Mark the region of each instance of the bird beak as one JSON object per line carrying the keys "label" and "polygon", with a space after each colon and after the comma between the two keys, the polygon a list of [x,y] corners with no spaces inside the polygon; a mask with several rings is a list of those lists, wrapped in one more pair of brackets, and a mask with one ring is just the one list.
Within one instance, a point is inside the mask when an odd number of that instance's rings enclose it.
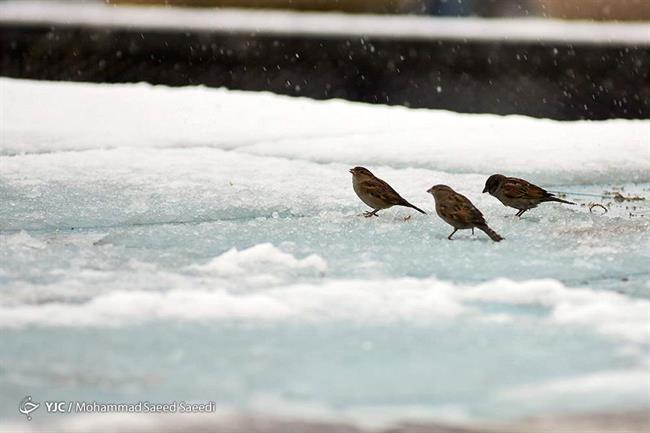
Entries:
{"label": "bird beak", "polygon": [[482,193],[484,193],[488,192],[487,186],[483,189]]}
{"label": "bird beak", "polygon": [[432,193],[432,189],[434,188],[430,188],[425,192],[430,193]]}
{"label": "bird beak", "polygon": [[353,174],[354,174],[354,170],[352,169],[350,169],[349,172]]}

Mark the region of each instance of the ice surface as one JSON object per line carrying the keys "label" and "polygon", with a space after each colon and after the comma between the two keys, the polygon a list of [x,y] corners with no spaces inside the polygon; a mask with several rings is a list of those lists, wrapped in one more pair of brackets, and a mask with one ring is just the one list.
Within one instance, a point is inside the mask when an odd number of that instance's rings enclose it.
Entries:
{"label": "ice surface", "polygon": [[[16,418],[15,405],[28,391],[40,399],[138,400],[215,399],[224,408],[272,412],[278,407],[299,413],[307,407],[332,416],[371,417],[390,412],[396,418],[496,419],[548,411],[591,410],[648,406],[650,351],[650,204],[650,122],[626,120],[566,123],[513,116],[473,115],[295,98],[203,88],[172,89],[145,85],[100,85],[35,82],[0,79],[0,361],[0,417]],[[553,190],[567,191],[577,206],[545,204],[519,218],[482,190],[486,177],[495,172],[521,176]],[[445,182],[469,197],[506,241],[496,244],[481,233],[459,232],[454,242],[446,240],[451,228],[436,217],[427,188]],[[365,208],[352,191],[349,167],[365,164],[429,216],[405,208],[387,209],[371,220],[358,216]],[[647,200],[619,202],[597,195],[612,190]],[[610,211],[587,209],[590,202],[603,203]]]}

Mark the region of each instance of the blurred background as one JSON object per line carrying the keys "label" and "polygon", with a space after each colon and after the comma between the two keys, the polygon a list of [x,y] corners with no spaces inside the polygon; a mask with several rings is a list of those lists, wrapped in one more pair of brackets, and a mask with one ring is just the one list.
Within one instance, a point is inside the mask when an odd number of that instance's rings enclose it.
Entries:
{"label": "blurred background", "polygon": [[135,4],[200,7],[266,8],[323,11],[337,11],[354,13],[415,14],[450,16],[472,16],[495,17],[520,16],[538,16],[568,19],[619,20],[650,20],[650,2],[643,0],[108,0],[107,3],[116,4]]}
{"label": "blurred background", "polygon": [[0,0],[0,75],[20,78],[117,83],[122,82],[145,82],[175,86],[200,85],[276,93],[318,99],[341,98],[354,101],[479,113],[518,114],[564,120],[650,117],[650,0],[150,0],[64,1]]}

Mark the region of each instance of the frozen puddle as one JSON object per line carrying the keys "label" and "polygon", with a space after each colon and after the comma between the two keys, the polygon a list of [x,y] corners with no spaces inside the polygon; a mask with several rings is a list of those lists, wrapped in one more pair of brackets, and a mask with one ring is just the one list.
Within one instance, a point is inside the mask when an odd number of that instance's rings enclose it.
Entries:
{"label": "frozen puddle", "polygon": [[[142,85],[90,85],[1,80],[0,190],[0,417],[12,420],[20,416],[14,408],[27,393],[39,400],[215,400],[220,407],[261,413],[316,414],[330,417],[456,420],[496,420],[538,413],[625,409],[650,406],[650,231],[650,123],[646,121],[562,122],[362,105],[339,101],[320,102],[262,94],[198,88],[172,89]],[[494,245],[482,234],[459,232],[452,243],[445,238],[452,230],[433,215],[424,216],[406,209],[387,210],[371,220],[356,216],[365,209],[353,192],[348,167],[366,165],[416,205],[433,214],[433,199],[424,191],[436,183],[446,183],[470,197],[506,241]],[[495,199],[481,192],[486,177],[496,171],[527,178],[554,190],[569,191],[580,206],[546,204],[518,219]],[[593,196],[614,189],[646,200],[618,202]],[[609,205],[609,212],[587,210],[590,201]]]}

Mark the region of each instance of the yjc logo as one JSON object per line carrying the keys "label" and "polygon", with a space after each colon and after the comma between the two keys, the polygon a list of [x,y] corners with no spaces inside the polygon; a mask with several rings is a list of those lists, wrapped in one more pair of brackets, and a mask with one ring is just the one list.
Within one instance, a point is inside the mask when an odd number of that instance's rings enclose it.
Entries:
{"label": "yjc logo", "polygon": [[28,421],[31,421],[32,417],[31,418],[31,413],[40,407],[40,403],[33,402],[31,396],[27,396],[22,399],[19,405],[19,412],[26,416]]}
{"label": "yjc logo", "polygon": [[67,411],[68,405],[66,401],[44,401],[47,413],[66,413]]}

